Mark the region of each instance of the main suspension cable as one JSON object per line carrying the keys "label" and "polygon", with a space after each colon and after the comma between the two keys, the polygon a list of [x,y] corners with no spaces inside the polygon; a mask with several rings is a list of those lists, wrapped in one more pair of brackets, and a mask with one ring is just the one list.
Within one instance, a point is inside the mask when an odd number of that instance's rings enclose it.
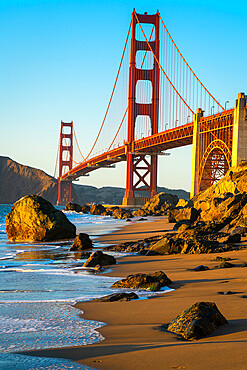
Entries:
{"label": "main suspension cable", "polygon": [[148,45],[150,50],[152,53],[155,60],[164,74],[170,84],[174,90],[186,106],[190,111],[193,115],[194,113],[192,109],[191,109],[179,93],[169,78],[160,64],[150,45],[149,41],[148,41],[146,36],[143,30],[136,13],[134,9],[134,14],[141,30],[144,37]]}
{"label": "main suspension cable", "polygon": [[159,13],[160,12],[157,12],[160,19],[169,37],[177,51],[189,69],[194,76],[201,85],[214,101],[217,105],[221,107],[222,110],[225,110],[221,105],[212,95],[202,83],[196,75],[188,64],[187,62],[176,45],[170,34],[161,17]]}

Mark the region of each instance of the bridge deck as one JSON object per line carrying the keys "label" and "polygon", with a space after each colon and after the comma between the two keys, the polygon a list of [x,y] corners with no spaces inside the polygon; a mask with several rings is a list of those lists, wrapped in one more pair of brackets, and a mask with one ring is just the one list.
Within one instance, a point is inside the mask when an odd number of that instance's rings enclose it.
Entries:
{"label": "bridge deck", "polygon": [[[155,153],[192,144],[193,136],[193,122],[168,130],[161,132],[157,134],[140,139],[133,142],[131,150],[133,154],[140,155],[141,152],[145,153]],[[84,176],[93,171],[100,168],[108,167],[116,163],[126,160],[126,145],[124,145],[107,152],[99,155],[79,164],[69,171],[61,176],[61,180],[74,180],[79,177]],[[204,118],[200,121],[205,123],[206,130],[214,129],[212,123],[219,118],[223,118],[233,114],[233,109]],[[212,127],[207,127],[208,123]]]}

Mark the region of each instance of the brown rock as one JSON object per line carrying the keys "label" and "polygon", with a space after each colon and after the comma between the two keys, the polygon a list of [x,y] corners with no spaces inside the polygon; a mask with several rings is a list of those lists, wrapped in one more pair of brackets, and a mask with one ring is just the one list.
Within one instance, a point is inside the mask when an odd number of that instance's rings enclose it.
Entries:
{"label": "brown rock", "polygon": [[164,272],[160,271],[159,271],[152,274],[143,274],[141,273],[127,276],[126,278],[119,281],[115,283],[110,287],[113,288],[118,288],[122,289],[126,288],[135,289],[141,289],[152,290],[157,291],[155,290],[160,290],[161,287],[169,285],[172,283],[171,281]]}
{"label": "brown rock", "polygon": [[64,210],[67,211],[73,211],[80,212],[82,211],[82,207],[78,204],[74,203],[68,203],[65,208]]}
{"label": "brown rock", "polygon": [[34,195],[29,195],[22,198],[15,203],[14,204],[10,213],[6,217],[6,230],[9,240],[14,241],[49,241],[74,238],[76,234],[76,228],[67,218],[64,213],[54,208],[51,203],[41,197]]}
{"label": "brown rock", "polygon": [[181,335],[184,339],[189,340],[199,339],[208,335],[215,330],[218,326],[223,325],[228,323],[224,316],[220,312],[217,307],[215,303],[211,302],[197,302],[188,309],[184,311],[174,319],[170,323],[167,330],[177,334]]}
{"label": "brown rock", "polygon": [[71,245],[70,251],[79,251],[87,249],[91,249],[92,247],[92,242],[88,234],[84,233],[79,233],[75,239],[72,246]]}
{"label": "brown rock", "polygon": [[111,256],[100,251],[97,251],[93,253],[83,265],[83,267],[95,267],[96,265],[105,266],[109,265],[116,264],[116,260],[115,257]]}
{"label": "brown rock", "polygon": [[123,301],[128,301],[132,300],[139,299],[138,295],[137,295],[133,292],[129,293],[114,293],[110,295],[105,296],[101,298],[97,298],[92,301],[104,302],[108,302]]}
{"label": "brown rock", "polygon": [[93,204],[90,210],[90,214],[95,215],[107,215],[107,213],[105,207],[100,204]]}
{"label": "brown rock", "polygon": [[131,211],[121,208],[118,208],[114,210],[112,215],[113,215],[114,218],[121,219],[125,219],[132,218],[133,216],[131,212]]}
{"label": "brown rock", "polygon": [[87,205],[83,205],[81,208],[81,210],[82,212],[87,214],[88,213],[90,212],[90,206]]}

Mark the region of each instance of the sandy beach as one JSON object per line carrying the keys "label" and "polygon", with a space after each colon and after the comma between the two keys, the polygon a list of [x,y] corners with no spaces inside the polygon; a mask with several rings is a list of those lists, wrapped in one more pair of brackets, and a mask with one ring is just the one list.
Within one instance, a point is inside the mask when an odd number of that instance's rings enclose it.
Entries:
{"label": "sandy beach", "polygon": [[[97,302],[78,303],[77,307],[83,311],[82,317],[91,320],[104,321],[107,325],[99,329],[105,340],[96,344],[79,347],[33,351],[27,354],[42,356],[68,358],[94,368],[119,370],[124,369],[153,369],[157,370],[166,369],[247,369],[247,353],[246,349],[247,337],[247,268],[237,267],[225,269],[217,269],[219,262],[214,261],[216,254],[203,254],[201,255],[134,256],[127,256],[118,259],[117,265],[112,267],[107,275],[123,277],[129,274],[141,272],[146,273],[163,270],[173,282],[172,286],[175,290],[150,299],[122,302],[101,303]],[[168,323],[185,309],[199,301],[206,301],[215,302],[221,312],[227,319],[230,324],[220,327],[208,337],[195,341],[185,341],[178,338],[173,334],[156,328]],[[123,241],[140,239],[165,232],[172,228],[173,224],[167,224],[166,219],[159,219],[154,222],[144,222],[128,224],[121,229],[100,238],[101,242],[116,244]],[[247,261],[247,249],[220,254],[224,256],[232,258],[231,262],[237,265]],[[208,266],[210,270],[197,272],[189,270],[201,264]],[[218,294],[227,291],[232,291],[231,295]]]}

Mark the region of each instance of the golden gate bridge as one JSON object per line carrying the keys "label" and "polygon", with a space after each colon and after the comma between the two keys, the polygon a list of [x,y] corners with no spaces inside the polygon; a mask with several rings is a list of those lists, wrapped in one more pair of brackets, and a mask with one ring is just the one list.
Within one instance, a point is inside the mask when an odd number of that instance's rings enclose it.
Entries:
{"label": "golden gate bridge", "polygon": [[[239,164],[242,160],[247,160],[246,97],[245,93],[240,93],[233,109],[228,110],[217,101],[195,74],[184,58],[167,29],[158,11],[154,15],[136,13],[134,8],[116,78],[106,111],[96,138],[88,154],[83,155],[76,137],[72,122],[61,122],[61,126],[58,155],[58,204],[63,204],[71,200],[72,181],[100,168],[113,168],[118,162],[126,161],[126,189],[123,205],[134,205],[138,202],[135,196],[137,191],[146,191],[152,198],[157,192],[157,180],[158,156],[166,154],[166,150],[193,144],[192,161],[191,196],[195,195],[215,183],[225,174],[229,167]],[[76,160],[73,151],[75,146],[80,154],[80,161]]]}

